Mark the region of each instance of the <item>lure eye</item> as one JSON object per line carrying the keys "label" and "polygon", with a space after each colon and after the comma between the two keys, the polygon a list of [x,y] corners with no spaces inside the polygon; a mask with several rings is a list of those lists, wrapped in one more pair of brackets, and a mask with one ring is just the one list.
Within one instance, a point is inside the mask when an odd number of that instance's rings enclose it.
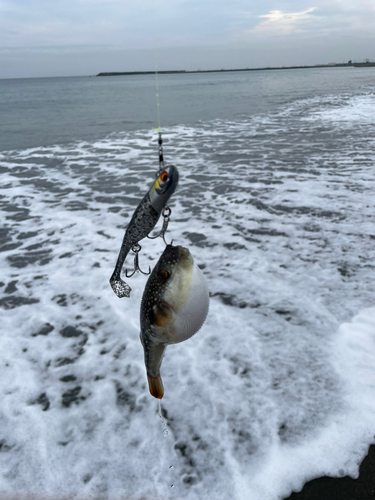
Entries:
{"label": "lure eye", "polygon": [[163,171],[160,175],[160,179],[164,182],[166,182],[168,180],[169,176],[167,172],[165,171]]}
{"label": "lure eye", "polygon": [[170,272],[164,269],[163,269],[159,271],[157,275],[159,279],[164,280],[169,278],[170,276]]}

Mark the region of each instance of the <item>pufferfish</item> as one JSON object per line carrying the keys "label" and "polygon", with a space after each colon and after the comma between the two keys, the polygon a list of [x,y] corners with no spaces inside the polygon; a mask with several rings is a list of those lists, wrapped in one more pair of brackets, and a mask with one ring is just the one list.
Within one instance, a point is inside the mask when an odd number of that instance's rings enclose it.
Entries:
{"label": "pufferfish", "polygon": [[167,245],[164,251],[148,279],[143,295],[140,310],[140,320],[141,328],[140,337],[144,350],[144,356],[150,394],[158,399],[163,399],[164,389],[160,374],[162,359],[167,345],[182,342],[193,336],[202,326],[207,316],[209,307],[209,291],[203,273],[196,264],[189,250],[181,246]]}

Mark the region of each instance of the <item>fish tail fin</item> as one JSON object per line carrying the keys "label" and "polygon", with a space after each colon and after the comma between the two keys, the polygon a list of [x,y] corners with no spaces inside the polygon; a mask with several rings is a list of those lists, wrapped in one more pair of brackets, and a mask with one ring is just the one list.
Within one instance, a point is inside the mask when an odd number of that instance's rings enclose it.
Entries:
{"label": "fish tail fin", "polygon": [[112,276],[110,280],[110,284],[115,294],[120,298],[126,297],[130,297],[130,295],[131,287],[124,281],[119,277],[115,278]]}
{"label": "fish tail fin", "polygon": [[162,381],[160,374],[158,374],[158,375],[154,377],[150,375],[147,375],[150,394],[154,397],[158,399],[162,399],[164,395],[164,389]]}

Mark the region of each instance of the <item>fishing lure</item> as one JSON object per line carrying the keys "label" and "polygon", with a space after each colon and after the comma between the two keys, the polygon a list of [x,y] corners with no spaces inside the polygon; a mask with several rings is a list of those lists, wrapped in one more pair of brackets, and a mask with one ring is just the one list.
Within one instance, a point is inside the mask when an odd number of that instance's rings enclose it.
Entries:
{"label": "fishing lure", "polygon": [[[120,298],[130,296],[131,287],[126,282],[121,279],[121,271],[126,258],[130,250],[135,251],[135,271],[139,270],[138,254],[141,248],[139,241],[148,236],[157,223],[162,213],[164,218],[163,227],[160,233],[155,237],[164,236],[169,221],[170,209],[166,207],[168,200],[174,192],[177,186],[179,177],[178,171],[176,167],[172,165],[165,168],[159,173],[157,178],[136,209],[126,230],[114,271],[109,281],[112,288],[116,295]],[[126,274],[127,277],[131,277],[134,273],[130,275]]]}

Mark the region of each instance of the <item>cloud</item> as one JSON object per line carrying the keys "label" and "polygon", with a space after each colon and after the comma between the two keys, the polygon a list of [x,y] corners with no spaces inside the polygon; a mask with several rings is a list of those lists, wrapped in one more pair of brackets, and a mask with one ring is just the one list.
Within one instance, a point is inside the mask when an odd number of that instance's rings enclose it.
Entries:
{"label": "cloud", "polygon": [[233,38],[234,40],[251,43],[275,39],[273,38],[296,40],[300,43],[302,39],[310,39],[312,43],[316,43],[319,38],[324,37],[327,44],[340,43],[344,36],[350,36],[359,39],[367,37],[373,41],[375,32],[375,7],[374,0],[359,0],[356,5],[350,0],[332,0],[328,3],[324,3],[323,0],[315,0],[316,6],[299,11],[270,10],[267,14],[250,15],[244,16],[245,21]]}
{"label": "cloud", "polygon": [[310,27],[316,20],[316,16],[310,14],[317,9],[315,7],[299,12],[288,13],[277,10],[270,11],[268,14],[260,15],[259,18],[265,20],[255,27],[253,31],[261,32],[268,34],[289,34],[304,30]]}

